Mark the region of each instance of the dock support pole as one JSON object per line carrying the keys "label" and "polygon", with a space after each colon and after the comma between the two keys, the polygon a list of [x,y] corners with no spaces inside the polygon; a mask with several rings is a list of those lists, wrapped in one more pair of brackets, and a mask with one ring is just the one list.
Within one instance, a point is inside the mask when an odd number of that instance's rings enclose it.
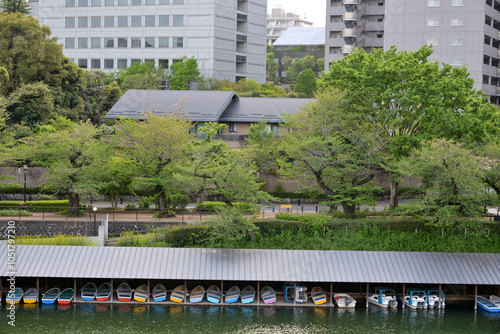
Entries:
{"label": "dock support pole", "polygon": [[260,303],[260,281],[257,281],[257,304],[259,307]]}
{"label": "dock support pole", "polygon": [[474,310],[477,310],[477,301],[478,289],[478,285],[475,285],[475,293],[474,306]]}
{"label": "dock support pole", "polygon": [[297,296],[296,291],[296,282],[294,282],[294,297],[293,295],[294,300],[293,303],[295,307],[296,304],[296,294]]}
{"label": "dock support pole", "polygon": [[368,309],[369,301],[368,303],[369,293],[369,283],[367,283],[366,286],[366,306]]}
{"label": "dock support pole", "polygon": [[110,283],[111,285],[111,294],[110,299],[111,303],[113,303],[114,291],[114,281],[112,278]]}
{"label": "dock support pole", "polygon": [[187,304],[188,290],[187,280],[184,281],[185,291],[184,304]]}
{"label": "dock support pole", "polygon": [[[37,277],[36,282],[36,286],[37,292],[36,301],[38,304],[39,300],[40,291],[39,288],[39,277]],[[1,280],[0,282],[0,291],[1,289]]]}
{"label": "dock support pole", "polygon": [[404,304],[405,298],[405,283],[403,283],[403,287],[402,300],[402,308],[404,311],[405,307],[405,302]]}
{"label": "dock support pole", "polygon": [[[2,293],[3,295],[2,287],[2,283],[3,279],[4,278],[0,277],[0,303],[2,300]],[[38,302],[38,298],[37,296],[37,300]]]}
{"label": "dock support pole", "polygon": [[330,282],[330,307],[334,306],[333,305],[333,282]]}
{"label": "dock support pole", "polygon": [[441,309],[442,300],[441,296],[442,294],[442,286],[440,283],[438,289],[439,289],[438,294],[438,309]]}
{"label": "dock support pole", "polygon": [[76,300],[78,295],[77,290],[77,280],[78,279],[74,278],[74,300]]}
{"label": "dock support pole", "polygon": [[146,302],[149,303],[150,303],[150,291],[151,293],[150,286],[150,279],[148,279],[147,283],[148,293]]}
{"label": "dock support pole", "polygon": [[221,297],[220,302],[222,305],[223,301],[224,293],[223,286],[223,282],[221,279]]}

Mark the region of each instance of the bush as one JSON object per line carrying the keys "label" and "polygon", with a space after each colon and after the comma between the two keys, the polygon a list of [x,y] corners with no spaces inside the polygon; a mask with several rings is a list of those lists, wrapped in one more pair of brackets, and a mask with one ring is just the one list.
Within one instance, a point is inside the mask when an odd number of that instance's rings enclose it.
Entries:
{"label": "bush", "polygon": [[[0,184],[0,193],[7,194],[24,194],[24,186],[16,183],[7,183],[5,184]],[[37,194],[41,192],[41,187],[33,186],[27,186],[26,189],[26,194],[33,195],[33,194]]]}
{"label": "bush", "polygon": [[287,220],[271,219],[260,219],[253,221],[254,225],[258,227],[261,234],[264,235],[268,234],[272,235],[274,234],[278,234],[286,230],[288,230],[294,233],[306,227],[305,223],[298,221]]}
{"label": "bush", "polygon": [[128,231],[122,233],[115,246],[138,247],[153,247],[154,244],[158,242],[158,235],[155,233],[136,234],[132,231]]}
{"label": "bush", "polygon": [[[67,208],[69,208],[69,200],[51,200],[49,201],[27,201],[26,204],[28,206],[33,210],[53,210],[55,211]],[[18,209],[23,201],[0,201],[0,209],[9,209],[13,208]]]}
{"label": "bush", "polygon": [[29,212],[24,210],[16,210],[13,209],[9,210],[0,210],[0,216],[6,217],[17,216],[31,216],[33,215]]}
{"label": "bush", "polygon": [[53,237],[20,236],[16,238],[16,245],[55,245],[78,246],[94,246],[91,240],[85,237],[80,236],[64,235],[57,235]]}
{"label": "bush", "polygon": [[205,202],[197,203],[194,210],[197,211],[201,211],[216,212],[220,209],[226,206],[226,203],[218,201],[203,201]]}
{"label": "bush", "polygon": [[191,245],[198,245],[202,243],[208,239],[208,229],[206,225],[181,225],[172,227],[165,235],[165,240],[173,247],[185,247]]}
{"label": "bush", "polygon": [[275,216],[276,219],[279,220],[283,220],[298,221],[300,220],[300,216],[296,214],[288,213],[277,213]]}

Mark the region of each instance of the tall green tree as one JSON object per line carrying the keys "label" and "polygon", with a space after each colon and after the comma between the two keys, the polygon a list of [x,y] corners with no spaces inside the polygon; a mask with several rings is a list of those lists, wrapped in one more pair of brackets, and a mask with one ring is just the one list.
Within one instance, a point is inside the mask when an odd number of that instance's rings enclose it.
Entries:
{"label": "tall green tree", "polygon": [[177,90],[185,90],[194,89],[198,85],[203,83],[204,79],[199,70],[197,60],[194,58],[188,58],[185,56],[171,66],[170,89]]}
{"label": "tall green tree", "polygon": [[31,13],[32,7],[28,1],[22,0],[2,0],[0,3],[0,8],[1,8],[3,12],[10,13],[20,13],[24,15],[27,15]]}
{"label": "tall green tree", "polygon": [[297,80],[298,75],[303,71],[303,64],[302,59],[295,59],[292,64],[286,71],[286,76],[289,84],[295,84]]}
{"label": "tall green tree", "polygon": [[271,52],[266,54],[266,81],[270,82],[277,83],[278,81],[277,73],[279,69],[279,65],[274,61],[274,53]]}
{"label": "tall green tree", "polygon": [[302,93],[307,94],[308,97],[312,97],[317,90],[317,80],[316,76],[311,69],[305,69],[297,78],[297,83],[294,90],[297,93]]}
{"label": "tall green tree", "polygon": [[322,76],[320,88],[334,87],[346,92],[349,102],[360,107],[358,112],[362,112],[373,126],[380,151],[387,153],[381,167],[390,174],[391,190],[390,207],[396,207],[398,203],[397,193],[400,176],[394,169],[400,159],[409,156],[413,150],[418,149],[423,141],[435,138],[455,139],[467,142],[485,142],[499,133],[499,109],[488,102],[481,92],[473,88],[474,81],[464,67],[456,67],[427,60],[432,53],[432,48],[424,46],[415,52],[397,52],[396,48],[374,50],[368,54],[361,48],[332,64],[329,72]]}
{"label": "tall green tree", "polygon": [[314,56],[310,55],[303,57],[302,60],[302,64],[303,70],[305,70],[309,69],[313,72],[316,68],[316,59]]}

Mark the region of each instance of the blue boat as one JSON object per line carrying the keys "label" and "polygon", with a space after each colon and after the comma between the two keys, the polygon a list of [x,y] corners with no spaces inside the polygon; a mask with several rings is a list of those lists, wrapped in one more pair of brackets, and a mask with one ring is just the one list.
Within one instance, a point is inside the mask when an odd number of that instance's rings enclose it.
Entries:
{"label": "blue boat", "polygon": [[215,285],[211,285],[207,290],[206,292],[207,296],[207,300],[212,303],[219,303],[222,296],[222,295],[221,291],[219,287]]}
{"label": "blue boat", "polygon": [[96,285],[93,283],[88,283],[84,285],[81,291],[81,297],[82,301],[94,301],[96,297],[97,289]]}
{"label": "blue boat", "polygon": [[158,302],[165,301],[167,297],[167,290],[165,286],[161,284],[156,284],[158,285],[155,285],[152,291],[152,295],[154,302]]}
{"label": "blue boat", "polygon": [[477,305],[482,309],[488,312],[496,313],[500,312],[500,305],[499,305],[491,300],[481,296],[477,296]]}
{"label": "blue boat", "polygon": [[244,304],[251,303],[254,301],[256,292],[254,288],[251,286],[247,286],[242,290],[241,295],[241,302]]}
{"label": "blue boat", "polygon": [[227,292],[225,296],[225,301],[227,304],[236,302],[239,299],[240,295],[240,288],[236,286],[232,286]]}
{"label": "blue boat", "polygon": [[43,295],[42,300],[42,304],[55,304],[60,294],[60,289],[58,288],[53,288],[49,290],[44,294]]}
{"label": "blue boat", "polygon": [[15,304],[19,303],[23,295],[23,290],[20,288],[16,288],[12,291],[9,291],[8,295],[7,293],[6,300],[7,304],[10,304],[15,303]]}

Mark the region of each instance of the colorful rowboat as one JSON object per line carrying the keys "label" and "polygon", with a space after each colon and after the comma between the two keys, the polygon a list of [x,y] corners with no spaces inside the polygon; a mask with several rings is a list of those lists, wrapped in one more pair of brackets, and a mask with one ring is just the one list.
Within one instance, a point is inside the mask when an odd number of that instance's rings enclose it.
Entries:
{"label": "colorful rowboat", "polygon": [[42,295],[42,304],[54,304],[57,300],[59,296],[60,292],[60,289],[58,288],[53,288],[49,290],[46,293]]}
{"label": "colorful rowboat", "polygon": [[241,302],[244,304],[251,303],[254,301],[255,297],[255,289],[251,286],[247,286],[242,290],[241,295]]}
{"label": "colorful rowboat", "polygon": [[19,303],[23,295],[23,290],[20,288],[16,288],[13,290],[8,292],[6,299],[7,304],[12,304],[12,303],[16,304]]}
{"label": "colorful rowboat", "polygon": [[212,303],[219,303],[221,299],[222,295],[222,293],[219,287],[215,285],[211,285],[207,290],[207,300]]}
{"label": "colorful rowboat", "polygon": [[165,301],[167,297],[167,290],[165,286],[161,284],[156,284],[158,285],[155,285],[152,291],[152,296],[154,301],[157,302]]}
{"label": "colorful rowboat", "polygon": [[265,304],[271,304],[275,302],[276,302],[276,293],[274,289],[272,287],[268,286],[264,286],[261,291],[261,298]]}
{"label": "colorful rowboat", "polygon": [[75,294],[74,289],[70,288],[66,288],[68,289],[64,289],[59,295],[58,300],[58,304],[69,304],[73,301]]}
{"label": "colorful rowboat", "polygon": [[240,295],[241,292],[239,287],[235,286],[232,286],[227,292],[225,296],[225,303],[229,304],[232,303],[236,302],[239,299]]}
{"label": "colorful rowboat", "polygon": [[197,303],[202,301],[204,297],[205,293],[205,290],[203,286],[199,285],[192,290],[190,296],[190,302],[193,303]]}
{"label": "colorful rowboat", "polygon": [[38,299],[38,291],[37,289],[32,287],[32,288],[27,289],[23,296],[23,300],[25,304],[32,304],[37,303]]}
{"label": "colorful rowboat", "polygon": [[149,296],[149,290],[147,285],[143,284],[136,288],[134,292],[134,300],[140,302],[145,302]]}
{"label": "colorful rowboat", "polygon": [[172,292],[171,295],[170,300],[177,303],[182,303],[184,300],[186,296],[186,287],[183,285],[179,285],[181,286],[177,286]]}
{"label": "colorful rowboat", "polygon": [[488,312],[496,313],[500,312],[500,305],[498,305],[494,302],[491,300],[481,296],[477,296],[477,306],[478,306],[482,309]]}
{"label": "colorful rowboat", "polygon": [[117,288],[117,292],[118,300],[123,302],[127,302],[131,301],[132,297],[132,290],[130,286],[126,283],[121,283]]}
{"label": "colorful rowboat", "polygon": [[315,305],[320,305],[326,303],[326,294],[324,290],[320,287],[316,286],[311,290],[311,298],[313,301]]}
{"label": "colorful rowboat", "polygon": [[96,294],[96,300],[99,301],[108,301],[111,295],[111,284],[109,283],[104,283],[98,287]]}
{"label": "colorful rowboat", "polygon": [[95,284],[93,283],[88,283],[84,285],[81,291],[81,297],[82,301],[94,301],[96,297],[97,293],[97,288]]}

